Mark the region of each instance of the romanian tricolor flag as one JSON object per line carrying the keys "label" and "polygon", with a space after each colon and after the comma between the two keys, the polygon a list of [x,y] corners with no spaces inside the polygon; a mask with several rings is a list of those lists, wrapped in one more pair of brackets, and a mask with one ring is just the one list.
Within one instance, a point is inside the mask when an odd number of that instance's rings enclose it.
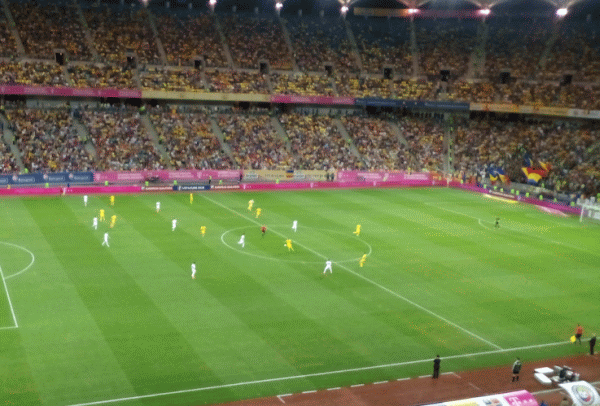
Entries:
{"label": "romanian tricolor flag", "polygon": [[536,169],[529,167],[523,167],[522,170],[524,174],[527,179],[527,183],[533,185],[538,185],[539,181],[543,178],[547,176],[548,171],[543,169]]}
{"label": "romanian tricolor flag", "polygon": [[489,171],[490,181],[491,181],[493,185],[496,181],[500,180],[500,182],[508,184],[509,182],[510,184],[510,180],[508,177],[505,173],[504,169],[500,167],[490,166],[488,170]]}

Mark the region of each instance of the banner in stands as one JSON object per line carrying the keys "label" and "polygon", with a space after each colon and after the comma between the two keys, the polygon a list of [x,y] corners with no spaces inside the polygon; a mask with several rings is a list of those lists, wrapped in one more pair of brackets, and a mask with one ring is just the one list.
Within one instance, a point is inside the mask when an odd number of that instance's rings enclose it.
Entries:
{"label": "banner in stands", "polygon": [[446,402],[427,405],[428,406],[538,406],[538,403],[531,393],[525,390],[513,392],[479,397]]}
{"label": "banner in stands", "polygon": [[454,110],[459,110],[468,111],[470,108],[470,103],[446,101],[448,102],[440,101],[406,100],[371,98],[356,98],[356,105],[379,107],[403,108],[412,109],[431,109]]}
{"label": "banner in stands", "polygon": [[141,98],[142,94],[141,90],[129,89],[114,89],[108,88],[104,89],[86,88],[58,87],[39,86],[5,85],[0,86],[0,94],[13,95],[25,95],[48,96],[64,96],[87,97],[121,98]]}
{"label": "banner in stands", "polygon": [[326,180],[327,171],[323,170],[246,170],[244,173],[244,179],[249,181],[264,180],[288,180],[292,179],[299,180]]}
{"label": "banner in stands", "polygon": [[175,180],[182,181],[189,181],[215,179],[224,179],[239,180],[242,170],[145,170],[147,171],[123,172],[114,171],[102,172],[94,172],[94,182],[141,182],[154,180],[167,181],[171,181]]}
{"label": "banner in stands", "polygon": [[266,94],[240,93],[234,93],[204,92],[200,91],[196,92],[186,91],[181,92],[173,91],[145,90],[141,92],[144,99],[156,99],[179,100],[215,101],[231,101],[264,102],[268,103],[270,100],[270,96]]}
{"label": "banner in stands", "polygon": [[273,95],[271,98],[271,103],[282,103],[305,104],[333,105],[355,105],[355,99],[351,97],[340,97],[318,96],[310,96],[288,95]]}
{"label": "banner in stands", "polygon": [[0,185],[36,185],[48,183],[53,184],[82,183],[92,183],[94,174],[91,172],[60,172],[56,173],[39,173],[12,175],[0,175]]}
{"label": "banner in stands", "polygon": [[560,383],[559,386],[566,390],[573,402],[573,406],[600,406],[600,397],[596,389],[592,385],[585,381],[577,381],[571,382]]}
{"label": "banner in stands", "polygon": [[342,182],[347,181],[421,181],[429,183],[431,179],[431,173],[417,173],[395,172],[389,172],[349,171],[341,170],[337,172],[337,180]]}

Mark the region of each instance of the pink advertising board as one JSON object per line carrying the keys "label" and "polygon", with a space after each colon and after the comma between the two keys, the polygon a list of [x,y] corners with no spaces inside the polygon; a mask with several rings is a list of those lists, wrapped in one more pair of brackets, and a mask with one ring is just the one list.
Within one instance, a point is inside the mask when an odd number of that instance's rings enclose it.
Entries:
{"label": "pink advertising board", "polygon": [[207,180],[211,178],[215,179],[225,179],[238,180],[242,171],[238,170],[151,170],[146,171],[124,172],[117,171],[99,172],[94,172],[94,181],[100,183],[107,181],[112,182],[143,182],[146,180],[157,177],[162,181],[171,181],[175,180],[182,181]]}
{"label": "pink advertising board", "polygon": [[351,97],[339,97],[317,96],[284,95],[275,95],[271,97],[271,103],[282,103],[305,104],[333,105],[354,105],[355,99]]}
{"label": "pink advertising board", "polygon": [[533,396],[532,394],[525,390],[513,392],[502,394],[505,401],[511,406],[538,406],[537,400]]}
{"label": "pink advertising board", "polygon": [[133,193],[138,193],[142,191],[141,186],[83,186],[79,187],[72,187],[66,188],[66,194],[110,194]]}
{"label": "pink advertising board", "polygon": [[58,187],[46,188],[41,188],[33,187],[29,188],[12,188],[0,189],[0,196],[32,196],[55,195],[59,195],[63,193],[63,188]]}
{"label": "pink advertising board", "polygon": [[64,96],[87,97],[103,97],[126,98],[141,98],[142,94],[140,90],[130,89],[120,89],[106,88],[102,89],[90,88],[59,87],[41,86],[7,85],[0,85],[0,94],[15,95],[27,95],[50,96]]}

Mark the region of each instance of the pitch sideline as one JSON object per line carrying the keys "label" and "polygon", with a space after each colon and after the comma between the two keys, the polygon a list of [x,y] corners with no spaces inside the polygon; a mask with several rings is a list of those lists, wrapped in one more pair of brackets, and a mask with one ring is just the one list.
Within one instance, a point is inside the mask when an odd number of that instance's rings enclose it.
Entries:
{"label": "pitch sideline", "polygon": [[[189,389],[167,392],[134,396],[75,404],[69,406],[88,406],[130,401],[174,395],[237,387],[257,384],[286,381],[320,376],[324,376],[363,371],[395,367],[425,363],[430,363],[432,358],[387,364],[354,368],[342,370],[320,372],[300,375],[241,382]],[[474,353],[462,354],[444,357],[445,360],[450,359],[456,359],[481,356],[546,347],[571,344],[569,340],[558,342],[527,346],[501,349],[478,352]],[[403,378],[398,380],[411,379],[409,378]]]}

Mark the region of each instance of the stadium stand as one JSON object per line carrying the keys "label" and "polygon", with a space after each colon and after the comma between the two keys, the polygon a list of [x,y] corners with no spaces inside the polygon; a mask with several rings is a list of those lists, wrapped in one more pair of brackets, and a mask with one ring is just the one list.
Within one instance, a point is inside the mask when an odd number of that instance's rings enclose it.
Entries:
{"label": "stadium stand", "polygon": [[73,120],[69,111],[65,109],[42,110],[34,109],[17,109],[9,111],[8,118],[14,128],[15,143],[21,152],[23,163],[29,172],[38,172],[87,171],[94,169],[94,162],[92,157],[83,146],[76,130],[73,125]]}
{"label": "stadium stand", "polygon": [[153,169],[164,169],[164,163],[153,142],[148,135],[146,130],[140,121],[138,113],[127,110],[105,109],[107,110],[83,110],[82,119],[88,130],[98,154],[97,170],[130,170]]}
{"label": "stadium stand", "polygon": [[109,7],[106,3],[101,6],[82,10],[92,34],[97,51],[104,62],[122,64],[126,62],[128,55],[135,55],[138,62],[146,64],[157,64],[161,63],[155,39],[144,10],[127,9],[119,6]]}
{"label": "stadium stand", "polygon": [[338,169],[356,169],[360,167],[359,159],[352,154],[349,147],[330,117],[295,114],[284,114],[279,117],[281,123],[286,130],[292,146],[292,151],[297,158],[294,167],[300,169],[327,169],[331,167]]}
{"label": "stadium stand", "polygon": [[45,4],[34,2],[13,1],[10,4],[10,9],[27,55],[32,58],[43,59],[54,59],[55,50],[62,49],[66,50],[69,59],[79,61],[90,60],[91,54],[75,7],[72,1],[60,0]]}
{"label": "stadium stand", "polygon": [[289,51],[285,41],[281,26],[273,17],[264,17],[252,15],[243,15],[235,14],[222,17],[223,30],[229,44],[234,62],[240,68],[257,69],[261,60],[266,60],[272,69],[290,70],[292,66]]}
{"label": "stadium stand", "polygon": [[410,47],[410,28],[408,22],[402,19],[365,19],[351,18],[349,21],[355,35],[363,67],[367,73],[382,74],[384,67],[394,67],[398,74],[409,76],[413,75],[412,54]]}
{"label": "stadium stand", "polygon": [[219,141],[212,132],[209,119],[206,113],[198,111],[186,112],[180,112],[174,109],[169,111],[163,111],[154,108],[149,115],[159,135],[159,141],[166,149],[170,160],[169,165],[175,169],[228,169],[233,167],[232,163],[228,156],[222,153]]}
{"label": "stadium stand", "polygon": [[286,168],[292,163],[292,158],[285,145],[284,141],[271,126],[270,120],[270,116],[260,115],[255,116],[236,114],[230,115],[220,115],[218,119],[219,125],[225,137],[225,141],[230,145],[233,155],[238,167],[245,169],[271,169]]}
{"label": "stadium stand", "polygon": [[167,54],[167,60],[170,65],[181,66],[194,66],[194,60],[198,57],[203,59],[206,67],[215,68],[222,68],[227,67],[227,62],[216,25],[210,15],[202,14],[195,16],[180,13],[176,14],[161,14],[157,16],[157,26],[160,38]]}
{"label": "stadium stand", "polygon": [[351,46],[346,36],[346,32],[341,17],[333,18],[289,17],[286,22],[290,33],[294,54],[298,67],[303,71],[315,71],[324,72],[326,64],[330,64],[335,72],[357,72],[357,67],[351,52]]}

